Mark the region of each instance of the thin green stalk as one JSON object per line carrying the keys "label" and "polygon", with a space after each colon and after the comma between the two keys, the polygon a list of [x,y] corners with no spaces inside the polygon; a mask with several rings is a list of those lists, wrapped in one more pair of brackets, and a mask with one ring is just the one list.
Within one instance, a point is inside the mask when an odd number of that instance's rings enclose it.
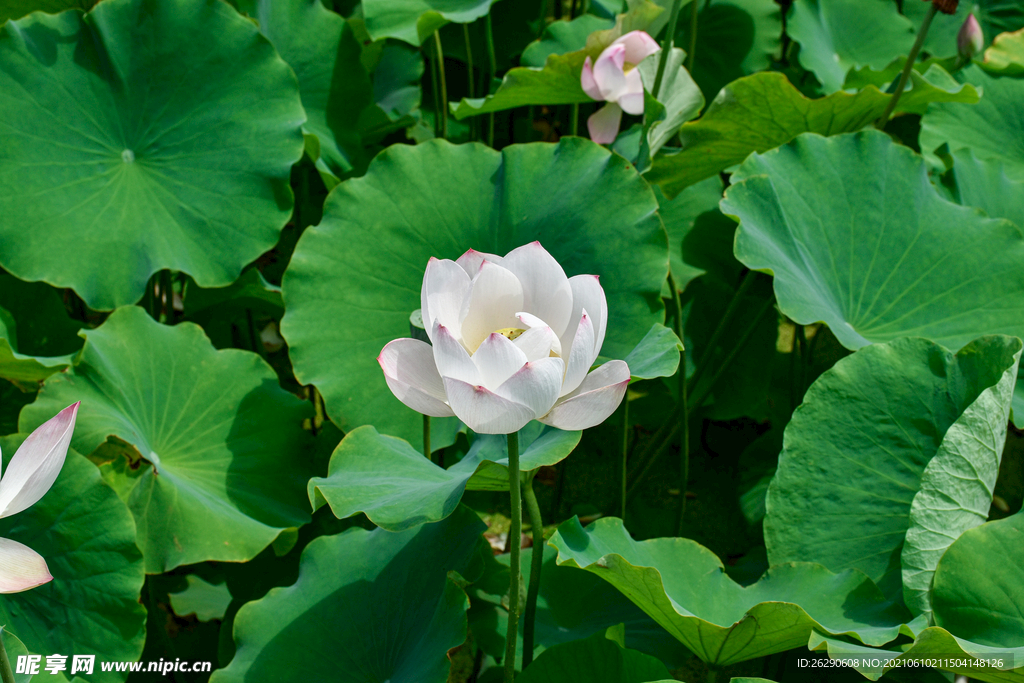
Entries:
{"label": "thin green stalk", "polygon": [[627,491],[627,482],[628,478],[627,469],[627,460],[630,430],[629,429],[629,418],[628,387],[627,392],[623,399],[623,430],[621,457],[621,501],[620,518],[625,522],[626,513]]}
{"label": "thin green stalk", "polygon": [[166,269],[160,272],[160,291],[161,289],[160,303],[162,310],[162,322],[169,324],[173,324],[173,278],[170,270]]}
{"label": "thin green stalk", "polygon": [[678,18],[682,4],[682,0],[674,0],[672,8],[666,36],[663,42],[663,47],[660,58],[652,94],[657,99],[663,79],[668,57],[672,47],[677,26]]}
{"label": "thin green stalk", "polygon": [[430,419],[430,415],[423,415],[423,451],[425,456],[428,460],[432,460],[432,453],[430,441],[431,441],[431,435],[430,431],[431,427]]}
{"label": "thin green stalk", "polygon": [[522,498],[520,489],[518,432],[507,434],[511,514],[511,521],[509,533],[510,559],[509,613],[506,640],[504,668],[504,683],[514,683],[517,645],[517,634],[521,609],[520,601],[521,577]]}
{"label": "thin green stalk", "polygon": [[797,397],[801,400],[806,388],[806,360],[809,350],[804,327],[797,323],[795,333],[795,339],[799,344],[800,351],[797,372]]}
{"label": "thin green stalk", "polygon": [[876,128],[883,129],[896,107],[909,79],[910,75],[934,17],[938,10],[938,4],[932,3],[929,7],[920,27],[916,40],[909,54],[896,89],[883,113],[876,123]]}
{"label": "thin green stalk", "polygon": [[[682,438],[680,452],[680,502],[675,531],[675,536],[681,536],[686,506],[686,491],[688,487],[689,469],[689,417],[687,401],[686,358],[685,350],[680,352],[680,359],[678,373],[678,394],[679,408],[681,412],[680,419],[682,423]],[[668,276],[668,284],[672,293],[675,311],[675,332],[682,342],[684,332],[682,308],[679,292],[670,270]]]}
{"label": "thin green stalk", "polygon": [[718,674],[718,668],[709,667],[708,672],[706,679],[706,683],[716,683]]}
{"label": "thin green stalk", "polygon": [[754,271],[748,270],[734,294],[717,326],[713,332],[702,358],[698,361],[693,375],[689,381],[690,387],[696,387],[697,383],[709,366],[716,347],[746,293],[750,288],[756,278]]}
{"label": "thin green stalk", "polygon": [[[469,98],[475,98],[475,73],[472,48],[469,30],[469,24],[463,24],[463,30],[467,59],[468,81],[468,94]],[[478,137],[477,132],[477,117],[470,117],[469,121],[470,127],[470,141],[474,140]]]}
{"label": "thin green stalk", "polygon": [[691,5],[691,16],[690,37],[689,50],[686,57],[686,70],[692,73],[694,62],[697,42],[698,22],[699,7],[697,0],[692,0]]}
{"label": "thin green stalk", "polygon": [[[489,68],[485,94],[489,95],[494,80],[496,75],[496,61],[492,21],[490,13],[487,13],[485,23],[486,43],[487,47]],[[495,116],[493,112],[488,115],[488,126],[487,143],[489,147],[494,148]]]}
{"label": "thin green stalk", "polygon": [[526,483],[523,492],[527,511],[530,522],[533,541],[531,559],[531,572],[528,586],[523,633],[524,641],[524,650],[522,664],[524,669],[533,662],[535,623],[545,544],[541,512],[532,486],[533,476],[529,475],[526,479]]}
{"label": "thin green stalk", "polygon": [[573,136],[578,136],[579,112],[579,103],[575,103],[571,105],[571,111],[570,134]]}
{"label": "thin green stalk", "polygon": [[436,57],[429,60],[431,65],[430,67],[431,87],[432,98],[434,102],[434,131],[435,137],[440,137],[440,123],[441,113],[439,99],[439,90],[438,86]]}
{"label": "thin green stalk", "polygon": [[439,31],[435,31],[434,35],[436,52],[437,67],[439,76],[441,103],[441,135],[444,139],[448,139],[448,103],[443,50]]}
{"label": "thin green stalk", "polygon": [[247,327],[249,336],[249,340],[252,347],[252,351],[258,354],[265,359],[266,353],[255,327],[254,319],[252,311],[250,308],[246,308]]}
{"label": "thin green stalk", "polygon": [[5,645],[3,641],[3,635],[6,630],[4,627],[0,627],[0,680],[3,683],[15,683],[14,674],[7,654]]}

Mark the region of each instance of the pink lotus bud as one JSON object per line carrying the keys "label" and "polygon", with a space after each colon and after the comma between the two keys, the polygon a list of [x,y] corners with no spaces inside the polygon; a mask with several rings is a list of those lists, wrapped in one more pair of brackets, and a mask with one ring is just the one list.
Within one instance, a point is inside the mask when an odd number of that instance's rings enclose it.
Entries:
{"label": "pink lotus bud", "polygon": [[972,13],[967,18],[960,29],[957,36],[957,43],[959,55],[965,60],[971,59],[974,56],[982,51],[984,46],[984,36],[982,28]]}

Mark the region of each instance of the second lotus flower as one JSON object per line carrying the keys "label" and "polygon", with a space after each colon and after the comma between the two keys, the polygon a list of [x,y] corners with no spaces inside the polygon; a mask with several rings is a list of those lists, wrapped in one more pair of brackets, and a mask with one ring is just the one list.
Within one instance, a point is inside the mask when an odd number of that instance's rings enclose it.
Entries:
{"label": "second lotus flower", "polygon": [[594,100],[610,102],[588,118],[588,130],[593,141],[602,144],[613,143],[619,131],[623,111],[637,116],[644,113],[644,89],[640,74],[635,68],[645,58],[659,51],[660,47],[654,39],[643,31],[632,31],[617,39],[602,52],[595,63],[587,56],[581,75],[581,85],[585,93]]}
{"label": "second lotus flower", "polygon": [[625,361],[612,360],[589,372],[602,346],[608,321],[605,295],[596,275],[583,275],[567,278],[561,266],[537,241],[510,251],[505,257],[469,250],[456,261],[430,258],[421,289],[421,308],[424,325],[432,344],[413,339],[396,339],[385,346],[378,359],[392,392],[408,407],[434,417],[456,416],[477,433],[515,433],[533,419],[566,430],[584,429],[602,423],[620,404],[631,375]]}

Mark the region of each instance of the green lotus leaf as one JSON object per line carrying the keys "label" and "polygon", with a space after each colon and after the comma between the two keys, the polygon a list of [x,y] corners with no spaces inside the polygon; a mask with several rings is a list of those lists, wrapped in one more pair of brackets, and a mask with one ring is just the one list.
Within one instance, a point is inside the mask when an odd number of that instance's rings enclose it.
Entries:
{"label": "green lotus leaf", "polygon": [[595,634],[587,638],[553,646],[545,651],[516,678],[523,683],[591,683],[599,680],[606,683],[668,683],[673,680],[670,673],[663,663],[654,657],[635,650],[627,649],[624,644],[624,629],[621,625]]}
{"label": "green lotus leaf", "polygon": [[1024,28],[1011,33],[1007,33],[996,36],[992,45],[984,52],[984,61],[978,64],[987,71],[1007,76],[1019,76],[1024,74]]}
{"label": "green lotus leaf", "polygon": [[[826,651],[831,658],[842,660],[870,680],[874,682],[893,669],[919,670],[928,666],[966,676],[970,679],[995,683],[1021,683],[1024,679],[1024,647],[1008,648],[993,648],[954,636],[943,628],[931,627],[921,630],[911,627],[906,634],[914,637],[913,643],[898,650],[871,648],[827,636],[814,632],[807,645],[810,650]],[[987,665],[957,666],[957,659],[986,660]]]}
{"label": "green lotus leaf", "polygon": [[[668,269],[665,232],[656,213],[657,201],[648,186],[624,159],[589,141],[567,137],[558,144],[512,145],[500,153],[476,144],[456,146],[438,140],[413,147],[394,145],[375,157],[365,177],[342,182],[327,199],[322,223],[303,232],[284,278],[283,289],[287,310],[281,326],[298,379],[320,389],[333,422],[346,431],[367,423],[410,442],[418,450],[422,443],[422,417],[394,399],[374,358],[391,339],[410,336],[409,313],[419,308],[423,272],[430,257],[455,259],[469,248],[499,254],[538,239],[571,276],[586,273],[599,274],[608,300],[610,322],[602,354],[623,359],[663,315],[660,291]],[[432,445],[437,448],[454,442],[456,419],[432,419]],[[575,179],[567,191],[565,178]]]}
{"label": "green lotus leaf", "polygon": [[934,104],[921,119],[920,144],[923,154],[937,165],[941,165],[932,152],[946,143],[953,152],[964,147],[970,148],[978,159],[1004,162],[1006,175],[1012,180],[1024,182],[1024,107],[1020,106],[1024,98],[1024,79],[994,76],[975,66],[969,66],[961,72],[962,78],[985,93],[978,105],[965,107],[954,104]]}
{"label": "green lotus leaf", "polygon": [[853,636],[866,643],[880,645],[895,639],[908,615],[903,608],[887,603],[875,585],[860,572],[852,569],[836,575],[819,565],[803,562],[774,566],[755,584],[743,588],[724,573],[722,562],[712,552],[689,539],[661,538],[640,542],[632,540],[619,519],[603,518],[584,529],[576,518],[563,523],[549,542],[559,550],[558,564],[584,568],[611,583],[704,661],[715,666],[723,666],[805,645],[813,629]]}
{"label": "green lotus leaf", "polygon": [[0,377],[18,383],[29,383],[41,381],[52,374],[62,370],[72,363],[72,354],[55,357],[44,357],[21,354],[17,352],[17,330],[15,320],[6,309],[0,307]]}
{"label": "green lotus leaf", "polygon": [[786,429],[778,469],[768,491],[764,531],[770,565],[793,561],[817,561],[835,572],[855,567],[870,576],[888,597],[897,600],[902,596],[900,554],[911,520],[912,507],[929,463],[942,450],[944,459],[955,456],[954,448],[965,438],[980,439],[972,448],[981,449],[991,440],[986,431],[998,432],[1005,415],[998,410],[978,421],[978,411],[990,406],[987,391],[1015,373],[1021,341],[1007,337],[982,337],[955,354],[919,337],[869,346],[840,361],[813,383]]}
{"label": "green lotus leaf", "polygon": [[384,38],[395,38],[418,46],[436,31],[449,22],[465,24],[471,23],[487,14],[494,0],[362,0],[362,12],[367,30],[375,41]]}
{"label": "green lotus leaf", "polygon": [[291,212],[290,169],[303,152],[300,124],[304,118],[293,73],[251,23],[217,0],[113,0],[101,3],[87,15],[71,11],[54,16],[38,14],[0,26],[0,89],[10,94],[0,102],[0,117],[6,124],[0,132],[0,206],[3,267],[20,278],[74,288],[92,308],[107,310],[139,300],[152,273],[167,268],[188,272],[203,286],[225,286],[236,278],[244,265],[272,247]]}
{"label": "green lotus leaf", "polygon": [[661,58],[660,52],[647,57],[637,66],[645,88],[645,112],[642,139],[637,166],[642,173],[650,168],[652,159],[677,132],[684,123],[696,117],[705,105],[704,96],[684,66],[685,54],[681,49],[673,48],[666,61],[662,83],[656,99],[652,94]]}
{"label": "green lotus leaf", "polygon": [[654,31],[654,26],[666,12],[654,2],[645,0],[631,4],[631,10],[617,17],[615,28],[593,33],[587,39],[585,48],[562,54],[549,54],[542,68],[519,67],[510,69],[505,75],[497,91],[482,98],[463,98],[458,104],[450,102],[450,110],[457,119],[529,105],[548,105],[586,103],[594,101],[583,91],[580,80],[582,68],[587,57],[596,60],[603,50],[617,38],[633,30]]}
{"label": "green lotus leaf", "polygon": [[889,0],[796,0],[791,8],[787,23],[787,32],[800,46],[799,58],[801,65],[814,73],[828,93],[841,90],[847,73],[850,69],[865,66],[880,70],[898,56],[909,54],[916,32],[911,21],[899,13],[897,5]]}
{"label": "green lotus leaf", "polygon": [[[315,477],[308,482],[308,495],[314,510],[327,503],[337,518],[344,518],[363,512],[378,526],[393,531],[401,531],[421,524],[439,521],[454,513],[465,490],[508,490],[507,446],[505,436],[478,435],[468,453],[457,463],[446,469],[434,464],[403,440],[380,434],[368,424],[350,431],[332,454],[327,477]],[[520,470],[526,472],[557,463],[569,455],[580,440],[581,432],[564,432],[532,421],[520,433]]]}
{"label": "green lotus leaf", "polygon": [[[72,655],[96,655],[95,673],[86,680],[103,683],[124,681],[125,673],[103,672],[98,662],[115,660],[136,661],[141,655],[145,638],[145,609],[138,603],[144,579],[142,556],[135,542],[135,527],[130,513],[112,489],[102,481],[99,470],[78,452],[69,449],[63,468],[51,488],[38,503],[15,515],[0,520],[0,536],[25,544],[44,557],[54,580],[26,592],[0,595],[0,621],[21,640],[30,653],[44,655],[58,654]],[[0,438],[6,465],[28,434]]]}
{"label": "green lotus leaf", "polygon": [[[973,14],[981,26],[986,46],[1001,33],[1015,31],[1024,27],[1024,6],[1017,0],[972,0],[960,2],[955,15],[937,14],[930,27],[922,49],[934,57],[945,58],[958,56],[957,34],[969,14]],[[906,2],[903,6],[903,13],[918,27],[921,23],[929,6],[921,2]]]}
{"label": "green lotus leaf", "polygon": [[[702,118],[683,125],[679,132],[683,150],[676,154],[659,157],[645,177],[652,183],[660,185],[666,195],[673,197],[684,188],[706,178],[714,176],[747,158],[752,152],[762,153],[782,145],[807,132],[830,135],[860,130],[882,115],[890,97],[872,85],[857,93],[838,92],[818,99],[805,98],[781,73],[763,72],[732,82],[713,100]],[[972,103],[978,101],[978,93],[972,86],[956,84],[939,66],[922,75],[912,74],[912,86],[901,99],[896,111],[900,112],[923,108],[930,102],[951,101]]]}
{"label": "green lotus leaf", "polygon": [[[697,39],[693,69],[693,77],[708,100],[714,98],[723,87],[739,78],[769,68],[781,50],[782,13],[778,4],[752,0],[704,0],[699,11]],[[688,50],[690,42],[689,6],[682,12],[674,44]]]}
{"label": "green lotus leaf", "polygon": [[[420,85],[424,72],[424,59],[419,51],[403,43],[385,43],[373,73],[373,101],[393,123],[407,117],[420,107],[422,92]],[[365,122],[362,127],[369,136],[376,131],[366,130]]]}
{"label": "green lotus leaf", "polygon": [[[10,662],[17,662],[19,657],[28,655],[29,653],[27,649],[19,639],[3,627],[0,627],[0,637],[2,637],[7,656]],[[15,683],[27,683],[32,679],[33,675],[25,673],[19,673],[15,672],[14,677]]]}
{"label": "green lotus leaf", "polygon": [[17,19],[25,16],[33,12],[39,11],[54,14],[71,9],[88,10],[95,4],[96,0],[1,0],[0,5],[0,24],[10,19]]}
{"label": "green lotus leaf", "polygon": [[300,424],[310,414],[309,405],[281,389],[274,371],[256,354],[238,350],[215,350],[198,326],[186,322],[170,328],[154,321],[139,307],[124,307],[114,312],[100,328],[81,333],[87,339],[77,366],[46,381],[36,402],[22,410],[19,428],[27,433],[71,402],[82,401],[72,445],[83,454],[105,447],[92,457],[105,461],[103,474],[133,512],[148,573],[160,573],[181,565],[210,560],[247,562],[285,531],[310,520],[303,489],[313,472],[308,451],[310,438]]}
{"label": "green lotus leaf", "polygon": [[[1013,516],[981,525],[965,532],[945,551],[935,571],[932,593],[936,625],[943,627],[963,638],[991,647],[1019,648],[1024,641],[1024,513],[1019,512]],[[1024,658],[1016,663],[1024,668]]]}
{"label": "green lotus leaf", "polygon": [[550,55],[560,55],[581,50],[586,47],[587,39],[595,31],[611,29],[615,23],[612,19],[599,17],[592,14],[584,14],[569,21],[555,21],[546,27],[541,38],[529,44],[524,50],[520,62],[523,67],[542,68]]}
{"label": "green lotus leaf", "polygon": [[[450,668],[447,651],[460,645],[466,638],[467,595],[447,575],[449,571],[464,573],[485,527],[474,512],[464,507],[444,521],[396,533],[380,529],[369,531],[355,527],[337,535],[317,537],[303,550],[298,579],[293,586],[272,589],[264,598],[245,604],[235,617],[234,630],[237,651],[229,666],[213,673],[211,683],[350,680],[377,681],[444,681]],[[301,670],[296,669],[296,661],[306,661]],[[340,678],[338,672],[352,672]]]}
{"label": "green lotus leaf", "polygon": [[197,619],[201,621],[210,621],[216,619],[223,619],[232,599],[230,592],[225,583],[209,583],[197,575],[191,574],[185,577],[187,584],[184,590],[169,594],[171,606],[175,614],[181,616],[195,614]]}
{"label": "green lotus leaf", "polygon": [[660,377],[669,377],[676,374],[679,364],[680,352],[684,350],[683,344],[674,331],[659,323],[655,323],[637,346],[625,359],[633,379],[650,379]]}
{"label": "green lotus leaf", "polygon": [[671,200],[667,199],[658,185],[653,188],[659,203],[659,210],[669,238],[670,268],[676,287],[681,291],[693,280],[704,273],[703,269],[693,266],[685,260],[683,246],[686,237],[694,227],[699,216],[710,211],[716,211],[723,194],[723,184],[720,177],[712,176],[683,190]]}
{"label": "green lotus leaf", "polygon": [[[688,650],[646,614],[606,581],[575,568],[558,566],[556,549],[545,544],[535,623],[535,654],[540,654],[550,647],[583,639],[618,625],[624,626],[624,635],[618,641],[628,647],[656,658],[673,667],[692,657]],[[508,623],[507,596],[509,588],[509,557],[508,553],[487,559],[482,577],[473,584],[470,627],[476,641],[485,652],[496,658],[503,656]],[[524,548],[522,556],[523,584],[527,586],[532,569],[532,548]],[[518,632],[517,667],[521,669],[521,658],[523,650],[524,614]]]}
{"label": "green lotus leaf", "polygon": [[984,523],[988,517],[1007,433],[1007,424],[1021,352],[1019,343],[1011,367],[1006,370],[995,385],[984,390],[966,409],[945,434],[937,451],[925,468],[911,506],[908,528],[901,556],[904,600],[913,613],[931,614],[931,593],[933,573],[943,554],[961,534]]}
{"label": "green lotus leaf", "polygon": [[362,112],[373,103],[373,88],[368,74],[360,62],[361,46],[348,23],[338,14],[325,8],[323,3],[300,0],[267,3],[254,0],[239,0],[240,8],[259,22],[260,32],[269,39],[283,59],[292,67],[298,80],[301,98],[307,117],[304,130],[318,137],[320,158],[315,160],[320,171],[341,178],[364,170],[369,160],[363,146],[358,126]]}
{"label": "green lotus leaf", "polygon": [[981,208],[991,217],[1008,219],[1020,228],[1024,230],[1024,179],[1012,180],[1008,177],[1004,163],[999,161],[978,159],[970,148],[964,148],[950,154],[954,162],[948,176],[953,189],[953,200],[962,205]]}
{"label": "green lotus leaf", "polygon": [[740,220],[735,247],[736,257],[750,268],[773,272],[775,290],[782,312],[801,325],[824,321],[842,344],[851,349],[908,335],[926,337],[955,350],[982,334],[1024,335],[1024,288],[1024,281],[1014,277],[1024,256],[1024,241],[1020,230],[1007,221],[991,219],[942,199],[928,179],[922,159],[877,130],[828,138],[805,134],[783,148],[749,158],[737,171],[721,205],[724,212]]}
{"label": "green lotus leaf", "polygon": [[81,347],[81,340],[76,334],[82,325],[69,317],[57,290],[42,283],[27,283],[5,273],[0,273],[0,377],[30,386],[69,365],[75,352]]}

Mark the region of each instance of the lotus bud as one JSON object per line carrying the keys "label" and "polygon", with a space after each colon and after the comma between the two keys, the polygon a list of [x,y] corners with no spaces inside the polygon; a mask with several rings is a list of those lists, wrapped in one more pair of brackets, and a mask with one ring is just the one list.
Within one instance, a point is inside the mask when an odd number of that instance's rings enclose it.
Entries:
{"label": "lotus bud", "polygon": [[972,12],[967,18],[960,29],[957,36],[957,41],[958,53],[963,60],[969,60],[982,51],[984,46],[984,35],[981,27]]}

